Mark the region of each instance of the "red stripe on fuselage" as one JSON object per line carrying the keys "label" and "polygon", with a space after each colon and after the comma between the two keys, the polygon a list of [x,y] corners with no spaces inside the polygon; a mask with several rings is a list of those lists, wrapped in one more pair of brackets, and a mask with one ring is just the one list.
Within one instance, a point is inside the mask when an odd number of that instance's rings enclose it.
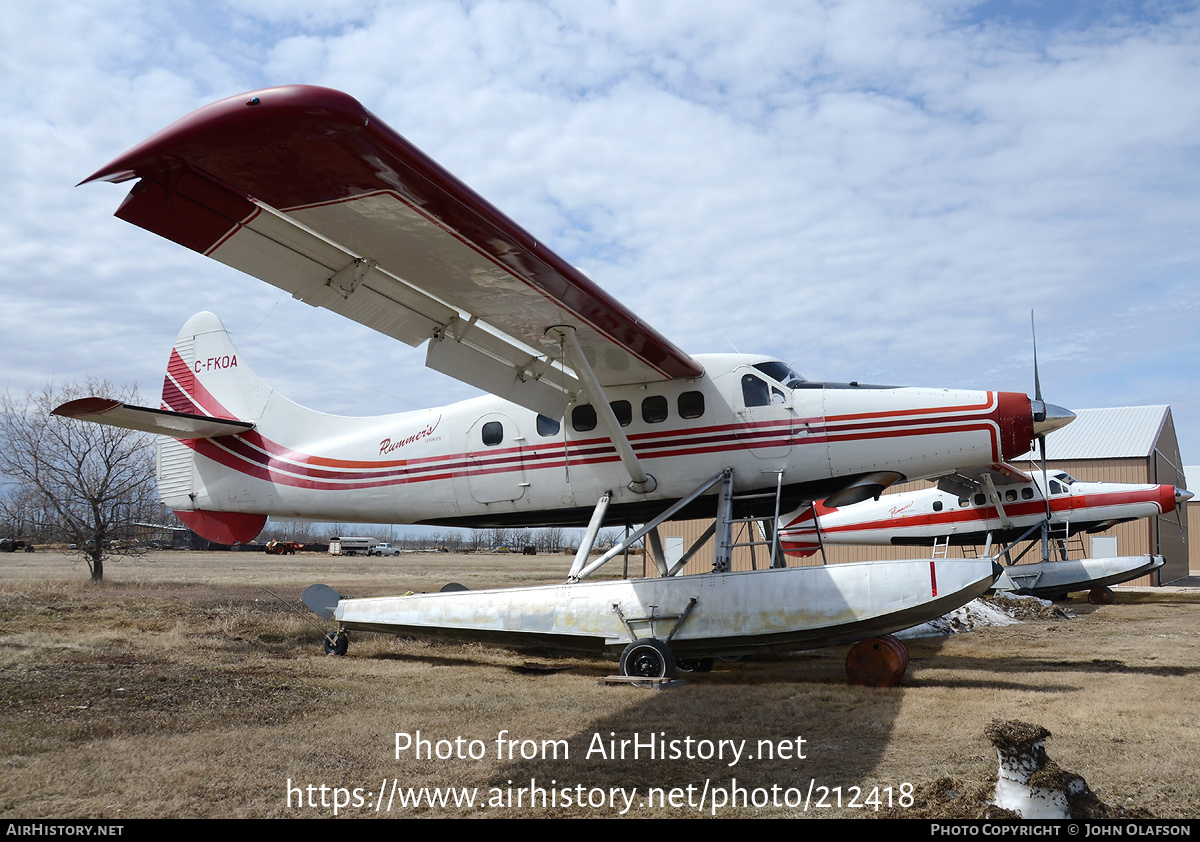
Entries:
{"label": "red stripe on fuselage", "polygon": [[[469,472],[475,474],[494,474],[560,466],[567,457],[573,464],[599,464],[618,461],[616,450],[607,438],[418,457],[402,460],[349,460],[317,456],[290,449],[252,431],[242,435],[217,439],[219,446],[196,447],[197,451],[231,468],[268,481],[308,488],[363,488],[437,479]],[[762,422],[636,433],[629,437],[636,453],[650,459],[688,455],[695,456],[747,449],[773,448],[804,444],[896,438],[958,432],[986,431],[992,434],[992,450],[997,449],[994,425],[965,412],[994,405],[994,400],[978,405],[836,416],[825,419],[824,430],[850,419],[856,421],[835,435],[814,434],[814,422]],[[164,385],[164,404],[177,411],[197,412],[223,418],[235,417],[207,391],[174,350],[168,369],[174,373]],[[190,376],[193,393],[188,395],[179,388]],[[872,425],[857,420],[869,416],[876,419]]]}
{"label": "red stripe on fuselage", "polygon": [[[956,525],[978,523],[999,519],[999,512],[993,505],[914,514],[903,519],[887,518],[855,524],[839,525],[819,524],[823,535],[846,534],[861,531],[900,530],[908,528],[949,527]],[[1144,503],[1154,503],[1161,512],[1160,492],[1156,489],[1131,492],[1106,492],[1076,496],[1065,495],[1050,499],[1051,514],[1057,514],[1110,506]],[[1046,508],[1043,499],[1005,503],[1004,510],[1009,519],[1043,516]],[[812,530],[811,525],[795,530],[801,533]]]}

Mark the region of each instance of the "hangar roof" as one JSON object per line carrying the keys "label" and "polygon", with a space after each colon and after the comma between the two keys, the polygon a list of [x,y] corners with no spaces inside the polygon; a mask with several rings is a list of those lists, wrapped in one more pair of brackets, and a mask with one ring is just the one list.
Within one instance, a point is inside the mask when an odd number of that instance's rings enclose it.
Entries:
{"label": "hangar roof", "polygon": [[[1169,421],[1170,405],[1155,405],[1075,410],[1077,417],[1073,422],[1047,435],[1047,449],[1050,459],[1058,461],[1080,459],[1124,458],[1144,458],[1151,455],[1165,423]],[[1019,459],[1037,458],[1037,448]]]}

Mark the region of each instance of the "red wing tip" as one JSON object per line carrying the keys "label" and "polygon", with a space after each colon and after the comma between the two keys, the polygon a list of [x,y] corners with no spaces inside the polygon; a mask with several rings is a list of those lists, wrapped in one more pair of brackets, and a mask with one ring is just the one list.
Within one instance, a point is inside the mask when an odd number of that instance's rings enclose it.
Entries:
{"label": "red wing tip", "polygon": [[334,89],[309,85],[284,85],[238,94],[201,107],[164,128],[84,179],[78,186],[96,181],[122,182],[193,161],[192,157],[220,151],[225,147],[243,142],[253,145],[263,142],[263,135],[270,135],[269,142],[282,141],[280,133],[289,131],[288,123],[300,119],[320,123],[325,130],[334,125],[360,129],[370,120],[369,112],[354,97]]}
{"label": "red wing tip", "polygon": [[86,416],[102,414],[122,406],[120,401],[98,397],[87,397],[67,402],[55,408],[51,414],[69,418],[78,418]]}

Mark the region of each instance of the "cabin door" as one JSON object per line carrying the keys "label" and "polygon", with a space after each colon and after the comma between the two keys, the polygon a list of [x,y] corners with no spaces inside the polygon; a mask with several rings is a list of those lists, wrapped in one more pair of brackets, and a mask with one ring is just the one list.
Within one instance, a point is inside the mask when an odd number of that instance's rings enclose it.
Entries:
{"label": "cabin door", "polygon": [[735,394],[732,404],[736,409],[736,435],[755,456],[764,460],[776,460],[790,453],[796,415],[793,410],[791,390],[777,383],[750,366],[736,369]]}
{"label": "cabin door", "polygon": [[466,445],[468,479],[472,498],[478,503],[493,503],[521,499],[528,486],[525,475],[524,462],[525,441],[513,419],[505,413],[491,412],[478,419],[468,431]]}

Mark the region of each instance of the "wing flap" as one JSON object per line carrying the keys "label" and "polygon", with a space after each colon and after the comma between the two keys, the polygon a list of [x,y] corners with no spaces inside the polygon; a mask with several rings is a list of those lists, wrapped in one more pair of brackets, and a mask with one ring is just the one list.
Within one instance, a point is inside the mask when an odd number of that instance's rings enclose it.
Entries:
{"label": "wing flap", "polygon": [[941,477],[937,484],[938,490],[961,497],[967,497],[976,492],[985,490],[985,477],[990,477],[995,487],[1001,487],[1007,485],[1021,485],[1033,482],[1033,477],[1010,463],[1001,462],[986,466],[959,470],[952,474]]}
{"label": "wing flap", "polygon": [[296,298],[312,305],[326,308],[415,347],[431,337],[437,329],[458,316],[457,310],[415,288],[381,269],[377,263],[332,243],[296,221],[261,206],[256,213],[241,225],[237,235],[226,238],[210,252],[210,256],[289,292]]}
{"label": "wing flap", "polygon": [[[577,379],[557,369],[553,371],[540,360],[527,354],[524,361],[498,358],[466,343],[446,337],[429,342],[425,365],[456,379],[533,410],[549,418],[562,419],[570,399],[580,389]],[[561,380],[566,380],[567,388],[562,387]],[[541,379],[546,373],[550,375],[546,380]]]}

